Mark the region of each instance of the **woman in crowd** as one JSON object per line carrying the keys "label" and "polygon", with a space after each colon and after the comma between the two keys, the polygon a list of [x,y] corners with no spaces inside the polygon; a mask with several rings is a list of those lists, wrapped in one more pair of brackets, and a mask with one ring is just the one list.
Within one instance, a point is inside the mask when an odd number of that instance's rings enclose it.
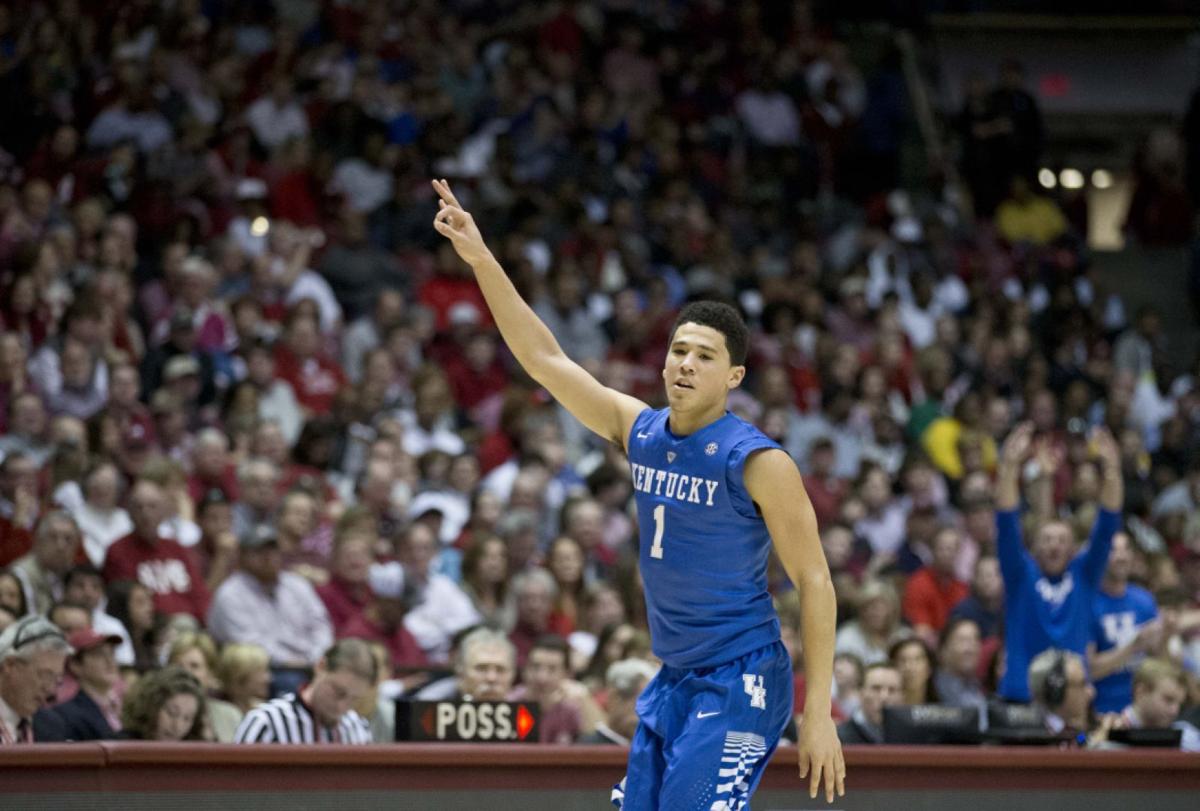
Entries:
{"label": "woman in crowd", "polygon": [[943,629],[939,638],[938,667],[934,680],[934,685],[941,704],[958,707],[977,707],[980,711],[982,720],[986,720],[988,702],[979,674],[979,670],[982,646],[979,625],[973,620],[965,617],[950,620]]}
{"label": "woman in crowd", "polygon": [[605,678],[608,667],[621,659],[621,654],[636,632],[634,626],[628,623],[613,623],[604,627],[598,636],[595,652],[579,677],[599,698],[605,687]]}
{"label": "woman in crowd", "polygon": [[207,700],[207,713],[205,717],[205,739],[225,743],[233,742],[235,731],[245,713],[232,703],[213,697],[221,692],[221,685],[215,674],[218,658],[216,646],[210,635],[203,632],[186,632],[178,635],[172,644],[168,656],[168,664],[181,666],[192,675],[205,691]]}
{"label": "woman in crowd", "polygon": [[903,703],[907,705],[930,704],[939,703],[934,684],[934,659],[933,652],[924,641],[916,637],[910,637],[893,643],[889,649],[888,659],[900,673],[903,698]]}
{"label": "woman in crowd", "polygon": [[83,502],[71,510],[83,536],[84,550],[93,565],[102,570],[108,547],[132,531],[133,525],[128,513],[120,504],[122,492],[120,472],[115,464],[105,458],[94,462],[83,477]]}
{"label": "woman in crowd", "polygon": [[163,742],[204,740],[204,731],[206,712],[206,699],[200,683],[182,667],[174,666],[148,673],[140,679],[127,695],[122,712],[122,722],[125,736],[134,739]]}
{"label": "woman in crowd", "polygon": [[28,612],[27,599],[21,581],[13,572],[5,570],[0,572],[0,606],[6,609],[17,618],[25,616]]}
{"label": "woman in crowd", "polygon": [[270,680],[269,657],[266,651],[256,644],[232,643],[224,646],[218,659],[217,676],[224,689],[224,697],[244,714],[270,698]]}
{"label": "woman in crowd", "polygon": [[464,554],[462,564],[463,588],[482,617],[485,624],[506,631],[511,629],[515,623],[515,605],[508,592],[508,561],[507,548],[503,540],[494,535],[485,535],[477,538]]}
{"label": "woman in crowd", "polygon": [[134,647],[134,668],[140,672],[160,666],[157,643],[162,621],[155,611],[153,595],[147,587],[132,581],[117,581],[108,587],[106,611],[125,625]]}
{"label": "woman in crowd", "polygon": [[865,582],[859,594],[856,618],[842,625],[837,634],[835,649],[837,653],[853,653],[864,666],[888,660],[888,648],[903,634],[900,624],[899,597],[891,585],[879,580]]}
{"label": "woman in crowd", "polygon": [[559,536],[551,544],[547,552],[546,564],[558,587],[558,594],[550,620],[550,628],[552,632],[565,637],[569,636],[575,629],[580,620],[581,605],[584,589],[584,571],[585,557],[580,543],[569,536]]}
{"label": "woman in crowd", "polygon": [[611,625],[625,623],[627,613],[619,592],[611,583],[598,581],[589,585],[584,591],[582,605],[582,615],[577,629],[567,637],[572,650],[572,672],[582,672],[587,666],[597,649],[599,637],[605,628]]}

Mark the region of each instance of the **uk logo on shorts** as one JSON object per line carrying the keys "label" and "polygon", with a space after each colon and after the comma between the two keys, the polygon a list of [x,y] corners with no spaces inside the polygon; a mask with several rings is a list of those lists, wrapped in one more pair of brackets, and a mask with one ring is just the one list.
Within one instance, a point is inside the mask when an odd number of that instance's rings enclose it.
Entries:
{"label": "uk logo on shorts", "polygon": [[744,690],[747,694],[751,696],[751,707],[766,710],[766,693],[763,676],[755,674],[743,674]]}

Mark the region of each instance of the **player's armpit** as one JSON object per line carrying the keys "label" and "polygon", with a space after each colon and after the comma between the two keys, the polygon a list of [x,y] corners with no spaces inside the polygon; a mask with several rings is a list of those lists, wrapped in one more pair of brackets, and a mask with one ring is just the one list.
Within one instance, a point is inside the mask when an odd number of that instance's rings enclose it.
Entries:
{"label": "player's armpit", "polygon": [[574,416],[588,428],[605,439],[615,442],[623,449],[627,449],[628,436],[636,417],[649,406],[636,398],[603,385],[578,364],[562,352],[537,364],[535,368],[526,368],[531,376]]}

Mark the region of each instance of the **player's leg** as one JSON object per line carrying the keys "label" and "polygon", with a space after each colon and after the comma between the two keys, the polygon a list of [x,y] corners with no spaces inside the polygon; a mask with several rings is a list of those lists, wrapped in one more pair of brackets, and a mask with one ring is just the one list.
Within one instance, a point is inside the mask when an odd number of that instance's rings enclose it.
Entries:
{"label": "player's leg", "polygon": [[639,719],[639,724],[631,744],[626,775],[612,790],[612,803],[625,811],[659,811],[658,801],[665,764],[663,735],[660,733],[663,709],[671,695],[674,675],[671,669],[664,667],[647,685],[638,699],[636,708]]}
{"label": "player's leg", "polygon": [[658,799],[665,765],[662,739],[645,724],[639,724],[631,745],[625,777],[613,787],[611,798],[614,806],[625,811],[659,811]]}
{"label": "player's leg", "polygon": [[682,730],[666,750],[666,768],[659,797],[659,807],[686,811],[731,811],[748,808],[749,799],[765,770],[792,713],[792,685],[790,661],[782,645],[774,644],[721,667],[683,682],[691,693]]}

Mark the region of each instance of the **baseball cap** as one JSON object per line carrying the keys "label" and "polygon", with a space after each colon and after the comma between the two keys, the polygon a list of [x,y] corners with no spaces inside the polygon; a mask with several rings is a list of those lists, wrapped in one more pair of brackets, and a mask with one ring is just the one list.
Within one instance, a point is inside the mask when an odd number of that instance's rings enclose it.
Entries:
{"label": "baseball cap", "polygon": [[119,645],[123,641],[121,637],[115,634],[102,634],[91,628],[83,628],[72,632],[66,641],[75,649],[76,655],[108,643]]}
{"label": "baseball cap", "polygon": [[238,542],[241,549],[257,549],[272,545],[278,545],[278,537],[274,528],[266,525],[259,525],[242,535]]}
{"label": "baseball cap", "polygon": [[0,658],[42,639],[55,638],[66,643],[62,630],[47,619],[39,615],[32,615],[19,620],[0,633]]}
{"label": "baseball cap", "polygon": [[394,561],[385,563],[375,563],[370,566],[368,576],[368,585],[373,594],[379,599],[401,600],[404,592],[405,578],[403,567],[400,563]]}

